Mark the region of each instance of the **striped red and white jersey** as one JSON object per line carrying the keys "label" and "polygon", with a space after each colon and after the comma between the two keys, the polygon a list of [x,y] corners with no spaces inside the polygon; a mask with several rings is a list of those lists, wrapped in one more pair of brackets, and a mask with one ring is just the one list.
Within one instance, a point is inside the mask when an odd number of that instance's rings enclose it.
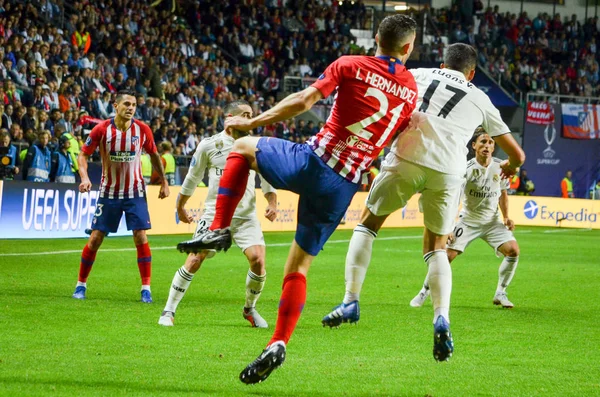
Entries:
{"label": "striped red and white jersey", "polygon": [[82,149],[85,154],[90,155],[99,147],[102,163],[102,177],[100,187],[100,198],[119,199],[145,197],[145,187],[141,167],[141,154],[143,149],[150,154],[156,153],[157,150],[151,129],[144,123],[133,119],[128,131],[120,131],[116,126],[113,119],[107,119],[93,128]]}
{"label": "striped red and white jersey", "polygon": [[323,97],[327,97],[337,88],[337,93],[330,115],[320,132],[307,142],[313,151],[336,172],[351,182],[359,183],[372,162],[398,131],[404,130],[417,103],[417,87],[413,76],[398,59],[386,56],[343,56],[331,64],[312,86],[321,91]]}

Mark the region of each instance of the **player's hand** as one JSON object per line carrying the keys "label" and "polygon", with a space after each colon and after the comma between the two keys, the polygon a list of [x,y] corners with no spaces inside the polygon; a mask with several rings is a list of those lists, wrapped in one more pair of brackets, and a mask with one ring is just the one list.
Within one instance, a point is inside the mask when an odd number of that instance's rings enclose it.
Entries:
{"label": "player's hand", "polygon": [[448,235],[447,245],[453,244],[455,240],[455,237],[453,233],[452,233]]}
{"label": "player's hand", "polygon": [[252,125],[251,119],[239,116],[232,116],[234,117],[229,117],[225,119],[225,128],[228,132],[232,132],[232,130],[247,131],[245,132],[252,130],[253,126]]}
{"label": "player's hand", "polygon": [[193,222],[193,217],[184,209],[186,208],[177,208],[177,214],[180,221],[184,223],[189,224]]}
{"label": "player's hand", "polygon": [[92,189],[91,188],[92,185],[88,177],[87,179],[82,180],[79,186],[79,190],[81,193],[88,192]]}
{"label": "player's hand", "polygon": [[510,164],[509,160],[503,160],[500,164],[501,171],[501,175],[502,179],[509,179],[515,175],[519,172],[519,167],[515,167]]}
{"label": "player's hand", "polygon": [[265,216],[269,221],[273,222],[277,217],[277,210],[276,206],[274,206],[268,205],[265,212]]}
{"label": "player's hand", "polygon": [[514,221],[508,218],[506,218],[505,220],[504,218],[504,223],[508,230],[512,231],[516,228],[515,227]]}
{"label": "player's hand", "polygon": [[168,184],[169,183],[165,180],[164,179],[162,183],[160,189],[158,198],[161,199],[163,199],[169,196],[170,192]]}

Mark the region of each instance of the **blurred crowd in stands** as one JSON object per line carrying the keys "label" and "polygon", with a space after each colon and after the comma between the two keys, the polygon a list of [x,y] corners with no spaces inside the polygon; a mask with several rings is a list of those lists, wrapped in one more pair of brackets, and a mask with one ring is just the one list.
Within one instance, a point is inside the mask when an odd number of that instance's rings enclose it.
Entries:
{"label": "blurred crowd in stands", "polygon": [[498,6],[485,9],[481,0],[475,0],[472,10],[461,9],[456,5],[449,9],[432,10],[427,7],[422,11],[427,15],[430,30],[435,32],[433,40],[427,51],[431,61],[441,62],[444,46],[441,36],[447,36],[450,43],[461,42],[473,45],[478,49],[479,63],[517,99],[525,100],[525,93],[541,93],[580,96],[595,96],[600,94],[598,83],[600,79],[598,59],[598,17],[591,17],[584,21],[578,19],[576,15],[568,16],[541,14],[532,17],[526,12],[516,14],[508,10],[500,10]]}
{"label": "blurred crowd in stands", "polygon": [[[38,3],[0,0],[0,134],[8,133],[11,144],[21,148],[38,141],[39,133],[46,131],[50,138],[48,147],[55,148],[62,133],[69,133],[80,145],[96,122],[114,115],[113,103],[118,89],[132,89],[137,93],[138,108],[135,116],[151,125],[157,142],[170,141],[176,155],[190,155],[201,139],[221,131],[223,127],[223,107],[229,101],[240,98],[248,100],[257,114],[273,106],[282,90],[284,76],[317,77],[331,61],[345,54],[365,54],[366,50],[356,45],[349,29],[364,27],[366,14],[362,1],[339,3],[326,0],[291,1],[274,0],[184,1],[156,1],[152,3],[128,0],[77,1],[43,0]],[[259,132],[301,142],[317,132],[320,126],[312,122],[290,120]]]}

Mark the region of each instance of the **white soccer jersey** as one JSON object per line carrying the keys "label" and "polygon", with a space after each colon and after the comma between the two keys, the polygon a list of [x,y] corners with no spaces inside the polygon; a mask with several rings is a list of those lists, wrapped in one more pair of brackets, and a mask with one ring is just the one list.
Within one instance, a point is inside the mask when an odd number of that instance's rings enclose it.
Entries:
{"label": "white soccer jersey", "polygon": [[480,165],[474,157],[467,164],[465,187],[463,191],[463,207],[460,213],[460,219],[463,223],[473,226],[487,224],[498,220],[499,212],[499,199],[501,195],[501,191],[509,189],[509,181],[505,179],[501,179],[500,159],[494,158],[487,167]]}
{"label": "white soccer jersey", "polygon": [[471,83],[467,81],[463,73],[448,69],[411,69],[418,87],[417,111],[413,114],[413,120],[407,129],[398,136],[392,148],[400,158],[448,174],[464,175],[466,165],[467,145],[477,127],[481,126],[492,137],[511,132],[486,94]]}
{"label": "white soccer jersey", "polygon": [[[202,181],[206,170],[208,167],[209,179],[208,194],[205,202],[204,213],[205,216],[214,216],[215,212],[215,207],[219,183],[228,156],[234,144],[234,138],[224,132],[222,132],[209,138],[202,140],[197,147],[192,160],[190,168],[182,185],[181,194],[188,196],[192,195],[197,185]],[[251,169],[245,193],[234,213],[234,218],[240,218],[245,219],[256,218],[255,181],[255,172]],[[275,192],[275,189],[259,175],[261,179],[261,184],[263,193]]]}

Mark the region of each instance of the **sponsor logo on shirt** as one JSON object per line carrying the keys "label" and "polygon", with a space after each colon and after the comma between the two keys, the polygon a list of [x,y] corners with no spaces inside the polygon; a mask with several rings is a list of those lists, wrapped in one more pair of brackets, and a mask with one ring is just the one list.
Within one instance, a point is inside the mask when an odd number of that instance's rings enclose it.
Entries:
{"label": "sponsor logo on shirt", "polygon": [[135,159],[136,152],[134,151],[113,151],[109,152],[109,157],[112,162],[133,162]]}

